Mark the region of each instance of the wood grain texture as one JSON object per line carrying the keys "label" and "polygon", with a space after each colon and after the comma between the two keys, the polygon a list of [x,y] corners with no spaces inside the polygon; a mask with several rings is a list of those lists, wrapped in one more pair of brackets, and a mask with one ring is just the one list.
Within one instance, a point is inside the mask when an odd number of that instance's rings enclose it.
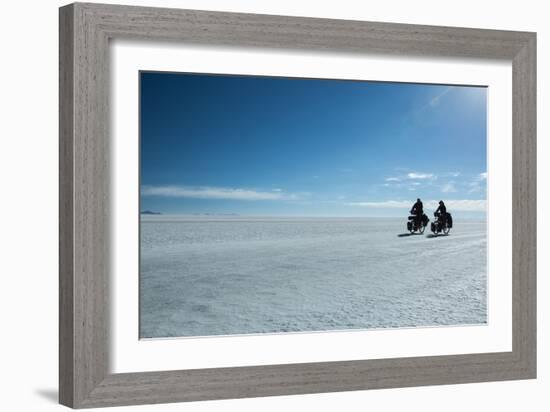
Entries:
{"label": "wood grain texture", "polygon": [[59,400],[65,404],[73,404],[73,391],[74,373],[73,360],[74,354],[72,342],[74,337],[73,272],[73,185],[73,114],[74,110],[73,89],[73,54],[74,20],[71,15],[72,6],[60,11],[59,30],[59,60],[60,64],[59,83],[59,131],[60,135],[59,152],[59,252],[59,392]]}
{"label": "wood grain texture", "polygon": [[[76,408],[307,393],[534,378],[536,373],[536,37],[534,33],[261,15],[76,3],[60,9],[60,403]],[[343,53],[378,53],[470,58],[493,58],[511,61],[513,67],[513,351],[500,353],[227,368],[122,374],[109,374],[108,342],[109,176],[108,96],[109,40],[116,38],[302,50],[324,50]]]}
{"label": "wood grain texture", "polygon": [[524,367],[531,371],[532,375],[536,375],[536,236],[537,229],[536,206],[536,37],[532,36],[518,52],[513,61],[513,200],[513,337],[513,351],[518,354]]}

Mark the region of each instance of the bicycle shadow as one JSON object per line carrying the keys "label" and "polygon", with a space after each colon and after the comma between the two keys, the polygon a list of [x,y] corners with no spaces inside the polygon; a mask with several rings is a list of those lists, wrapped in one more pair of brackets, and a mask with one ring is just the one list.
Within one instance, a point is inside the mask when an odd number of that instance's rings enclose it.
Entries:
{"label": "bicycle shadow", "polygon": [[422,233],[400,233],[402,234],[398,234],[397,237],[406,237],[413,236],[422,235]]}
{"label": "bicycle shadow", "polygon": [[448,234],[429,234],[425,236],[428,238],[433,238],[444,237],[448,236]]}

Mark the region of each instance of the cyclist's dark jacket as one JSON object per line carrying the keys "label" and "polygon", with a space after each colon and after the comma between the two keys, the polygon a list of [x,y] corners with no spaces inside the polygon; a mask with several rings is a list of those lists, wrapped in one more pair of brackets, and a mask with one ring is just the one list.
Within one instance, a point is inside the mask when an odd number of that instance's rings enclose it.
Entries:
{"label": "cyclist's dark jacket", "polygon": [[413,206],[411,210],[411,213],[417,215],[417,216],[421,216],[423,213],[423,204],[421,201],[417,201]]}

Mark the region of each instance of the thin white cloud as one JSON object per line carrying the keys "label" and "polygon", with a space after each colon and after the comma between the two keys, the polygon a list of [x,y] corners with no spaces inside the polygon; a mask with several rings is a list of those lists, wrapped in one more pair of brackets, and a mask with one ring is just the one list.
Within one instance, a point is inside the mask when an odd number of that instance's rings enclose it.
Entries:
{"label": "thin white cloud", "polygon": [[439,106],[441,102],[443,97],[452,90],[452,89],[451,85],[440,92],[440,93],[436,95],[431,97],[427,102],[427,103],[420,107],[420,109],[415,112],[416,115],[420,114],[430,109],[434,109]]}
{"label": "thin white cloud", "polygon": [[350,202],[345,205],[351,206],[355,206],[373,208],[410,208],[414,202],[409,201],[405,201],[387,200],[389,201],[371,202]]}
{"label": "thin white cloud", "polygon": [[430,99],[429,104],[430,107],[435,107],[439,106],[440,103],[443,96],[444,96],[452,90],[452,88],[450,87],[445,88],[442,92]]}
{"label": "thin white cloud", "polygon": [[481,192],[482,190],[481,186],[476,182],[470,184],[470,188],[468,192],[468,193],[472,193]]}
{"label": "thin white cloud", "polygon": [[470,188],[469,193],[473,193],[482,191],[484,188],[483,186],[487,178],[487,172],[482,172],[484,173],[480,173],[468,184]]}
{"label": "thin white cloud", "polygon": [[400,178],[396,177],[389,177],[384,180],[387,182],[400,182],[401,180]]}
{"label": "thin white cloud", "polygon": [[445,184],[441,187],[441,191],[444,193],[452,193],[457,191],[456,187],[454,186],[454,182],[450,182]]}
{"label": "thin white cloud", "polygon": [[435,175],[431,173],[423,173],[415,172],[411,172],[407,174],[407,177],[410,179],[431,179],[435,177]]}
{"label": "thin white cloud", "polygon": [[[455,210],[464,211],[479,211],[486,212],[486,200],[469,200],[463,199],[465,200],[449,200],[445,202],[446,205],[449,211]],[[433,200],[429,207],[433,208],[438,206]]]}
{"label": "thin white cloud", "polygon": [[282,192],[282,189],[278,188],[273,188],[272,191],[275,192]]}
{"label": "thin white cloud", "polygon": [[[449,200],[445,201],[447,208],[450,212],[455,211],[463,211],[482,212],[486,211],[486,200],[472,200],[464,199],[462,200]],[[405,201],[387,200],[389,201],[373,202],[354,202],[346,203],[346,205],[353,206],[384,209],[384,208],[405,209],[409,210],[414,202],[410,201]],[[436,200],[423,201],[425,209],[436,209],[438,206],[438,201]]]}
{"label": "thin white cloud", "polygon": [[254,201],[263,200],[294,200],[298,199],[298,195],[285,193],[281,191],[270,192],[239,188],[213,187],[203,186],[205,187],[193,187],[170,185],[164,186],[143,186],[141,189],[141,195],[146,196],[154,196],[180,198],[213,199],[238,200]]}

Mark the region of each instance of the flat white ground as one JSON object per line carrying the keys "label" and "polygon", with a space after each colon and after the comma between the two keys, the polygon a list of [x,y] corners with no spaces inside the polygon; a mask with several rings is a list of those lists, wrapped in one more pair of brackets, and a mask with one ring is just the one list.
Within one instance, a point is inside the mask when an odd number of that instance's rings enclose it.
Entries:
{"label": "flat white ground", "polygon": [[431,237],[427,229],[424,235],[398,236],[405,233],[405,219],[355,218],[270,218],[141,216],[140,333],[142,338],[156,337],[194,336],[422,326],[486,323],[486,223],[456,220],[449,236]]}

